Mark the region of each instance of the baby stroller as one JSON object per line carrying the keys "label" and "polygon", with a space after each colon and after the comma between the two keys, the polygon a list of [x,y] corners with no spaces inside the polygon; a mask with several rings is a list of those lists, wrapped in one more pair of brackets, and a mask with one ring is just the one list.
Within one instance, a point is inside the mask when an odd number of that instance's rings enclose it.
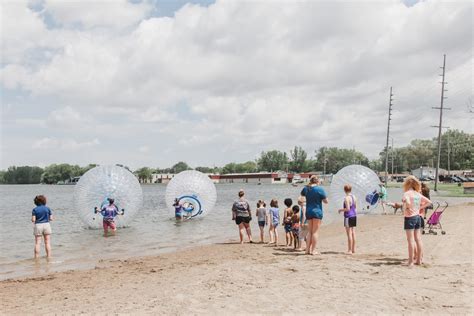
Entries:
{"label": "baby stroller", "polygon": [[448,207],[448,203],[444,201],[444,205],[441,207],[440,203],[437,203],[437,206],[429,218],[424,228],[423,229],[422,234],[425,234],[427,229],[427,233],[430,234],[437,235],[437,231],[435,230],[441,230],[441,234],[444,235],[447,233],[443,230],[442,231],[442,226],[440,220],[443,213],[446,209]]}

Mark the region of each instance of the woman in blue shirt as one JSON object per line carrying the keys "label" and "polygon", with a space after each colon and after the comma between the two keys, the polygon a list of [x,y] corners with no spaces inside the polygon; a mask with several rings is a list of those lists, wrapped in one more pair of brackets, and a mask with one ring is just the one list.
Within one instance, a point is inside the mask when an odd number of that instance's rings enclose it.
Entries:
{"label": "woman in blue shirt", "polygon": [[308,231],[307,240],[306,253],[311,255],[315,254],[314,250],[315,250],[317,242],[319,230],[323,216],[322,202],[323,203],[327,204],[328,202],[326,194],[323,188],[319,186],[320,182],[318,176],[315,175],[311,176],[309,184],[301,190],[301,196],[304,196],[306,199],[306,212],[305,216],[308,223]]}
{"label": "woman in blue shirt", "polygon": [[45,247],[47,258],[51,258],[51,242],[50,244],[52,230],[51,229],[50,223],[53,219],[52,213],[49,207],[46,206],[46,197],[42,195],[35,196],[34,202],[36,206],[32,211],[32,219],[31,219],[34,224],[34,232],[35,240],[34,257],[38,259],[40,252],[41,240],[44,239]]}

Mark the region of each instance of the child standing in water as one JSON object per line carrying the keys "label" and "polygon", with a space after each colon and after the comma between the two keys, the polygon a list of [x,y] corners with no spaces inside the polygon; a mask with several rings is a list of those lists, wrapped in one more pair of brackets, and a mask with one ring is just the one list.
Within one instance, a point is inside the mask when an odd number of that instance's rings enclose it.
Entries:
{"label": "child standing in water", "polygon": [[[426,207],[427,207],[433,203],[421,194],[421,184],[418,179],[413,176],[407,176],[403,185],[404,194],[402,199],[404,216],[404,229],[405,229],[408,246],[408,266],[411,267],[414,263],[419,266],[422,262],[423,256],[423,246],[421,238],[421,216],[420,216]],[[415,255],[416,257],[416,263],[415,260]]]}
{"label": "child standing in water", "polygon": [[178,199],[176,198],[173,205],[175,209],[175,219],[179,221],[183,220],[183,207]]}
{"label": "child standing in water", "polygon": [[278,202],[276,199],[272,199],[270,203],[269,215],[270,219],[269,236],[270,234],[270,244],[273,244],[278,245],[278,235],[277,228],[279,224],[280,217],[279,216]]}
{"label": "child standing in water", "polygon": [[[115,217],[118,215],[123,215],[123,209],[121,213],[120,211],[119,213],[118,207],[114,204],[114,200],[115,199],[111,198],[106,199],[108,200],[109,204],[102,207],[100,211],[101,215],[103,216],[103,224],[104,236],[107,237],[109,227],[112,231],[112,234],[115,235],[116,230]],[[100,212],[97,209],[96,208],[96,212]]]}
{"label": "child standing in water", "polygon": [[257,216],[259,228],[260,230],[260,242],[264,244],[264,228],[267,224],[267,214],[266,205],[264,201],[263,200],[259,200],[257,204],[256,216]]}
{"label": "child standing in water", "polygon": [[294,250],[299,250],[301,249],[299,236],[300,234],[300,208],[297,204],[292,207],[293,214],[291,218],[292,226],[292,231],[294,243]]}
{"label": "child standing in water", "polygon": [[32,216],[31,220],[34,224],[35,247],[34,248],[34,258],[37,259],[40,253],[41,240],[44,239],[45,249],[47,258],[51,258],[51,236],[52,232],[51,228],[50,223],[53,219],[52,213],[50,208],[46,206],[46,197],[42,195],[39,195],[34,198],[34,203],[36,206],[32,211]]}
{"label": "child standing in water", "polygon": [[290,246],[293,244],[292,223],[292,218],[293,214],[292,205],[293,204],[292,199],[288,198],[284,199],[284,203],[286,207],[284,214],[283,223],[284,225],[286,242],[286,246]]}
{"label": "child standing in water", "polygon": [[355,254],[355,242],[356,244],[355,235],[355,229],[357,221],[357,210],[356,212],[357,204],[357,199],[351,194],[352,188],[348,183],[344,187],[344,191],[346,195],[343,202],[343,208],[338,211],[339,213],[344,212],[344,226],[346,231],[348,243],[348,247],[347,254]]}

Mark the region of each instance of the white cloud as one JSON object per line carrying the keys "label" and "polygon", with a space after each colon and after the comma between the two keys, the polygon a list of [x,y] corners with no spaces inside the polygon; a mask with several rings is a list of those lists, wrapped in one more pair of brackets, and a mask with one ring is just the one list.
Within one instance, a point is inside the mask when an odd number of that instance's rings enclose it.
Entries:
{"label": "white cloud", "polygon": [[[116,142],[112,146],[134,152],[138,146],[136,139],[152,137],[165,148],[192,148],[196,158],[206,162],[211,154],[208,148],[219,148],[218,161],[228,161],[235,158],[225,152],[252,156],[263,149],[288,149],[296,144],[312,149],[325,145],[360,149],[374,157],[384,145],[389,87],[394,86],[395,96],[393,132],[400,146],[413,138],[431,138],[436,134],[428,127],[436,122],[437,113],[430,108],[439,102],[438,72],[443,53],[448,53],[449,106],[454,107],[445,120],[455,120],[458,128],[467,130],[472,127],[464,109],[455,109],[453,104],[463,104],[472,93],[472,2],[423,1],[409,7],[399,1],[369,2],[272,2],[220,1],[208,7],[187,4],[172,17],[149,17],[150,2],[134,4],[124,0],[119,2],[46,1],[40,14],[28,9],[24,4],[3,6],[9,15],[2,41],[8,57],[0,70],[2,86],[8,90],[21,90],[33,105],[36,99],[48,98],[59,104],[46,120],[48,126],[67,131],[69,125],[80,125],[83,130],[73,130],[83,137],[103,139],[108,133]],[[49,146],[57,140],[56,148],[77,148],[53,137],[44,143]],[[48,29],[42,18],[47,12],[59,25]],[[168,160],[170,165],[177,157],[166,153],[159,158]],[[417,126],[416,132],[406,133],[406,126]],[[49,57],[33,58],[47,51]],[[23,19],[17,28],[14,22],[18,17]]]}
{"label": "white cloud", "polygon": [[98,146],[100,142],[97,138],[90,141],[80,142],[73,139],[59,139],[46,137],[38,140],[33,143],[32,148],[35,149],[50,150],[54,150],[52,149],[58,150],[75,151]]}
{"label": "white cloud", "polygon": [[138,149],[140,153],[149,153],[150,149],[150,147],[145,145],[145,146],[138,147],[140,148]]}
{"label": "white cloud", "polygon": [[60,142],[56,139],[45,137],[47,138],[43,138],[34,142],[32,146],[33,149],[57,149],[60,144]]}

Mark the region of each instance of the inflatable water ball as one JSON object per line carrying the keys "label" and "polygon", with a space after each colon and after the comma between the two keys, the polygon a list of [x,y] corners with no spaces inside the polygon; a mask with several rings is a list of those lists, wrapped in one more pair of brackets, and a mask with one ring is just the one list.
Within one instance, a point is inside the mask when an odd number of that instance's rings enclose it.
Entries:
{"label": "inflatable water ball", "polygon": [[122,227],[127,226],[142,206],[143,194],[139,183],[136,177],[128,170],[122,167],[116,166],[98,166],[86,172],[80,179],[75,187],[74,197],[75,209],[83,222],[90,228],[97,228],[102,227],[102,214],[93,212],[95,208],[100,208],[108,203],[109,198],[113,199],[116,206],[123,215],[116,216],[115,220],[117,227]]}
{"label": "inflatable water ball", "polygon": [[378,191],[379,193],[379,185],[380,181],[376,173],[367,167],[360,165],[351,165],[343,168],[333,176],[330,189],[330,196],[331,204],[338,209],[342,208],[344,199],[345,198],[344,185],[348,184],[352,186],[352,193],[357,199],[357,209],[358,213],[367,213],[376,208],[379,198]]}
{"label": "inflatable water ball", "polygon": [[202,217],[211,212],[215,205],[217,197],[216,189],[214,184],[208,176],[200,172],[193,170],[188,170],[178,174],[167,184],[165,196],[167,206],[171,213],[175,216],[175,205],[181,206],[181,214],[184,219],[188,219],[198,217]]}

